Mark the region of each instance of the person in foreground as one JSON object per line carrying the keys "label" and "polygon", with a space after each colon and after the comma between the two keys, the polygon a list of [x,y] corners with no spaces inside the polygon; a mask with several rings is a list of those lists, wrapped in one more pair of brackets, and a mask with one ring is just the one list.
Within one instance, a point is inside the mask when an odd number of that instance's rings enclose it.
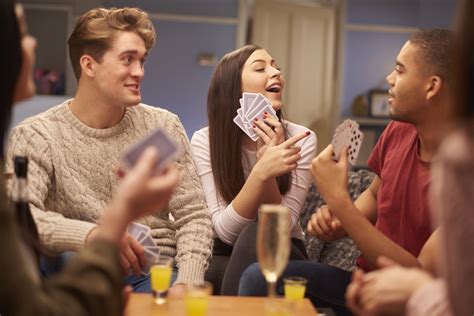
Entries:
{"label": "person in foreground", "polygon": [[[192,153],[205,193],[206,199],[212,218],[215,239],[214,254],[207,276],[217,275],[215,282],[219,288],[219,274],[222,279],[221,293],[225,295],[237,295],[239,279],[243,271],[252,263],[257,261],[255,244],[258,206],[263,203],[282,204],[289,208],[291,219],[292,259],[307,259],[303,240],[304,236],[300,224],[300,216],[306,195],[311,182],[310,164],[315,155],[317,142],[315,134],[304,127],[284,120],[282,116],[284,78],[276,62],[266,50],[254,45],[247,45],[224,56],[216,67],[210,84],[208,96],[208,110],[209,126],[194,133],[191,142]],[[253,128],[260,138],[254,143],[233,121],[240,106],[239,99],[245,93],[260,93],[268,99],[276,113],[278,120],[267,113],[263,120],[258,119],[253,122]]]}
{"label": "person in foreground", "polygon": [[[3,252],[0,261],[2,272],[0,279],[0,315],[122,315],[128,291],[123,286],[123,273],[120,263],[120,247],[126,227],[130,222],[141,217],[164,209],[179,179],[178,171],[172,164],[161,174],[154,174],[155,163],[160,155],[152,148],[146,150],[135,167],[125,174],[115,191],[113,199],[105,207],[102,217],[91,242],[71,260],[63,272],[50,279],[41,280],[30,245],[25,243],[19,233],[26,227],[19,227],[16,221],[15,211],[8,199],[5,188],[5,179],[4,175],[3,160],[4,156],[3,139],[0,139],[0,241]],[[34,38],[28,35],[22,7],[9,0],[0,1],[0,27],[3,31],[3,48],[0,52],[0,81],[2,88],[0,95],[0,109],[1,115],[0,132],[3,138],[7,132],[13,103],[29,98],[34,94],[33,69],[36,42]],[[33,234],[30,230],[23,234]]]}
{"label": "person in foreground", "polygon": [[419,269],[402,267],[389,262],[384,258],[386,269],[366,274],[360,272],[356,274],[346,294],[349,306],[354,313],[361,315],[402,315],[435,316],[472,315],[474,311],[474,293],[471,288],[474,281],[474,261],[468,250],[474,248],[474,218],[471,213],[474,201],[474,108],[471,100],[471,88],[474,81],[474,67],[472,61],[474,50],[474,3],[465,0],[459,7],[458,31],[453,53],[455,60],[453,80],[455,84],[453,97],[448,106],[452,114],[445,119],[450,122],[454,130],[444,139],[432,171],[433,175],[431,193],[431,203],[434,221],[440,225],[441,242],[437,245],[440,249],[437,260],[440,277],[436,278]]}
{"label": "person in foreground", "polygon": [[[181,175],[181,180],[165,209],[160,213],[142,218],[141,223],[151,227],[151,234],[162,254],[174,257],[175,263],[172,292],[178,292],[184,285],[201,283],[210,258],[213,240],[211,222],[200,184],[189,149],[189,142],[183,127],[177,116],[163,109],[141,104],[140,84],[144,77],[144,65],[148,54],[155,42],[155,33],[152,23],[145,12],[135,8],[97,8],[84,13],[79,19],[68,40],[70,60],[78,82],[75,97],[40,114],[27,119],[13,128],[8,145],[6,165],[9,172],[12,168],[12,158],[16,155],[28,156],[30,161],[31,207],[42,242],[48,249],[57,253],[81,249],[91,241],[97,233],[96,228],[106,202],[110,200],[118,180],[115,170],[121,165],[121,156],[125,150],[158,127],[162,128],[183,150],[175,163]],[[127,232],[122,241],[121,257],[124,269],[131,272],[127,277],[127,282],[138,292],[151,292],[149,277],[140,275],[140,270],[144,265],[144,247]]]}
{"label": "person in foreground", "polygon": [[[337,162],[332,159],[333,149],[331,144],[312,161],[312,171],[317,188],[327,204],[312,216],[308,224],[308,233],[329,241],[348,235],[356,243],[362,254],[358,261],[358,267],[367,271],[377,268],[377,258],[383,255],[404,266],[421,267],[429,271],[434,272],[435,243],[440,233],[430,225],[430,213],[427,196],[431,177],[430,166],[439,146],[441,137],[449,129],[446,119],[450,114],[446,105],[450,100],[452,80],[449,72],[451,61],[450,49],[453,35],[450,31],[437,29],[415,32],[402,48],[397,57],[395,69],[388,75],[390,114],[393,121],[386,127],[369,158],[368,165],[376,174],[371,186],[353,203],[347,191],[347,149],[343,150],[342,158]],[[284,274],[302,276],[308,279],[307,294],[316,306],[333,308],[338,315],[348,315],[344,294],[351,280],[351,273],[337,268],[313,262],[290,262]],[[244,274],[241,280],[239,294],[261,294],[264,287],[264,280],[258,273],[258,267],[251,267]]]}

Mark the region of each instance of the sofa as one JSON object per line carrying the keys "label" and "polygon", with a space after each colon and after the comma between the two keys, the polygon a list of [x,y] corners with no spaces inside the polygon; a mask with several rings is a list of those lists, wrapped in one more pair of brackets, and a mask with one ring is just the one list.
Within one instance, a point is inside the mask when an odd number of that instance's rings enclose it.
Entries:
{"label": "sofa", "polygon": [[[334,266],[347,271],[353,271],[356,265],[356,261],[360,254],[360,251],[349,237],[347,237],[331,242],[325,242],[320,240],[313,236],[306,235],[305,243],[307,252],[309,259]],[[353,201],[367,188],[368,188],[374,177],[374,173],[368,170],[360,169],[361,170],[349,172],[348,181],[348,190]],[[320,195],[314,183],[310,188],[303,207],[303,211],[300,218],[300,223],[305,233],[307,229],[307,223],[313,213],[321,206],[325,204],[324,200]]]}

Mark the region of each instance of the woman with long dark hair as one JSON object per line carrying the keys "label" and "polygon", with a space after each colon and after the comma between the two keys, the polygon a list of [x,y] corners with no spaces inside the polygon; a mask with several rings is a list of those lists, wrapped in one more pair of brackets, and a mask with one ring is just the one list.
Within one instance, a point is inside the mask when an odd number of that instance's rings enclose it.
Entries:
{"label": "woman with long dark hair", "polygon": [[[163,208],[167,203],[178,180],[178,171],[172,165],[164,174],[154,175],[154,168],[158,154],[152,149],[147,149],[135,167],[123,178],[114,198],[106,208],[95,240],[74,259],[70,263],[63,272],[53,278],[42,281],[39,276],[37,264],[32,259],[31,244],[25,244],[23,236],[29,235],[33,239],[38,237],[25,227],[18,225],[13,209],[6,196],[4,178],[4,141],[9,125],[13,103],[32,96],[34,92],[34,85],[32,75],[36,42],[27,32],[22,7],[9,0],[1,0],[0,5],[0,28],[2,32],[2,48],[0,52],[0,120],[0,156],[0,247],[3,253],[0,260],[1,273],[0,282],[0,315],[122,315],[124,306],[123,272],[121,268],[119,247],[128,223],[137,218]],[[27,214],[31,220],[31,214]]]}
{"label": "woman with long dark hair", "polygon": [[[196,132],[191,141],[193,155],[206,197],[207,202],[212,218],[215,238],[214,257],[209,267],[208,276],[226,270],[223,276],[221,292],[225,295],[236,295],[240,276],[247,266],[256,261],[255,238],[258,206],[263,203],[282,204],[288,207],[291,215],[292,259],[307,259],[303,241],[304,236],[299,223],[300,213],[309,187],[312,181],[309,169],[310,163],[316,152],[316,135],[304,127],[284,120],[282,116],[282,94],[284,86],[284,78],[275,61],[266,50],[254,45],[248,45],[224,56],[216,67],[210,83],[207,106],[209,126]],[[240,106],[239,100],[244,92],[261,94],[269,100],[277,114],[279,121],[268,114],[263,120],[253,121],[253,128],[259,137],[257,142],[252,141],[233,121]],[[219,284],[220,280],[213,279],[214,283]]]}

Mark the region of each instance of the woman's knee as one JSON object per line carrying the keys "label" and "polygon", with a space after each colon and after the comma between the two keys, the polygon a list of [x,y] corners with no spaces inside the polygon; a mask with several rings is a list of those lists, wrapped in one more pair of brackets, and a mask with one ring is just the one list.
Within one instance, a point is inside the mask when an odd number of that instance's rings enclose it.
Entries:
{"label": "woman's knee", "polygon": [[240,279],[239,286],[239,295],[244,296],[264,296],[266,293],[266,284],[265,279],[263,275],[260,270],[258,263],[253,263],[244,271]]}

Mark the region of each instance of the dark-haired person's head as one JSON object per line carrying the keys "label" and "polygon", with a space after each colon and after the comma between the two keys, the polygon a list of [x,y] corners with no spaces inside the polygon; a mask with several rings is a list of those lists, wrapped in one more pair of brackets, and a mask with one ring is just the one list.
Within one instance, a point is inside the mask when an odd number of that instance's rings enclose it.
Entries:
{"label": "dark-haired person's head", "polygon": [[34,50],[36,46],[36,42],[34,38],[28,35],[22,7],[11,0],[0,1],[0,27],[3,36],[2,43],[2,48],[0,51],[0,85],[2,89],[0,96],[0,154],[3,161],[5,137],[9,126],[11,116],[13,103],[23,100],[32,96],[35,91],[35,87],[32,74],[35,56]]}
{"label": "dark-haired person's head", "polygon": [[452,46],[454,42],[454,32],[437,28],[432,30],[422,30],[414,33],[401,49],[397,57],[395,68],[387,77],[390,88],[389,93],[390,115],[392,119],[417,125],[427,118],[430,111],[440,111],[432,104],[445,104],[450,99],[452,80],[451,68],[453,63],[452,52]]}

